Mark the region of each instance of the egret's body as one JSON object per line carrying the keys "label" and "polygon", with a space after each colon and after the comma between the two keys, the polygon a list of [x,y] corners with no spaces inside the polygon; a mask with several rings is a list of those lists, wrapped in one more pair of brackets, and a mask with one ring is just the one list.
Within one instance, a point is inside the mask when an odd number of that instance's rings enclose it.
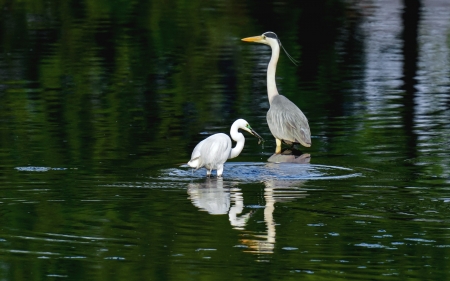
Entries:
{"label": "egret's body", "polygon": [[248,42],[253,42],[265,44],[271,46],[272,54],[267,70],[267,91],[270,107],[267,113],[267,122],[270,130],[276,141],[276,153],[281,153],[281,143],[284,142],[288,144],[299,143],[306,147],[311,147],[311,136],[310,129],[307,118],[299,108],[286,97],[278,93],[275,78],[277,64],[279,57],[281,43],[276,34],[272,32],[267,32],[259,36],[244,38],[241,40]]}
{"label": "egret's body", "polygon": [[243,134],[238,131],[238,129],[242,129],[263,140],[250,126],[244,119],[238,119],[231,125],[230,134],[232,139],[237,142],[236,146],[232,149],[232,143],[230,137],[223,133],[218,133],[210,136],[196,145],[191,156],[191,160],[187,163],[191,167],[197,169],[205,167],[207,171],[207,176],[211,175],[212,170],[217,170],[217,176],[221,177],[223,173],[224,163],[229,159],[237,157],[243,149],[245,142],[245,138]]}

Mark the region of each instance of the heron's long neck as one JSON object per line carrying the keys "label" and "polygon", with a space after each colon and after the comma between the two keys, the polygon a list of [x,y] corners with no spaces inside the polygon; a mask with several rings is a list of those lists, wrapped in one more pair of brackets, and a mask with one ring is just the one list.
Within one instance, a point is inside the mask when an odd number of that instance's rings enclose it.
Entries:
{"label": "heron's long neck", "polygon": [[241,152],[243,149],[245,142],[245,138],[242,133],[238,132],[238,127],[233,125],[230,130],[230,134],[232,139],[237,142],[235,147],[231,150],[229,158],[230,159],[237,157]]}
{"label": "heron's long neck", "polygon": [[268,95],[269,103],[271,103],[273,98],[277,95],[279,95],[276,85],[276,79],[275,81],[277,63],[279,58],[280,48],[278,44],[273,44],[272,46],[271,44],[272,53],[270,61],[268,65],[267,72],[267,91]]}

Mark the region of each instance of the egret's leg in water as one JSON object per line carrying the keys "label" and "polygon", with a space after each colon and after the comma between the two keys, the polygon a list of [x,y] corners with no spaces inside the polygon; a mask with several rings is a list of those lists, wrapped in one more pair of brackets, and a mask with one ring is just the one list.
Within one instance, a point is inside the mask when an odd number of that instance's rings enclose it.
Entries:
{"label": "egret's leg in water", "polygon": [[281,145],[282,141],[281,140],[276,138],[276,149],[275,153],[278,154],[282,153],[281,152]]}
{"label": "egret's leg in water", "polygon": [[217,165],[217,177],[220,178],[222,177],[223,169],[224,169],[224,165],[222,163],[221,165]]}

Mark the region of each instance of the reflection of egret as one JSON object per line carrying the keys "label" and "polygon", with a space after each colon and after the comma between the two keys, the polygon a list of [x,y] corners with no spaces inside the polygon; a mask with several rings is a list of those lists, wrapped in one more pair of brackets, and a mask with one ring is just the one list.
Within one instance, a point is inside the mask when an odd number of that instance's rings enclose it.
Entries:
{"label": "reflection of egret", "polygon": [[[243,198],[240,188],[229,186],[225,186],[222,178],[213,179],[207,178],[205,182],[201,183],[190,183],[187,190],[192,203],[201,210],[207,211],[211,215],[228,214],[230,223],[235,229],[243,229],[252,213],[251,212],[241,215],[244,209]],[[232,205],[230,208],[230,201]]]}
{"label": "reflection of egret", "polygon": [[218,214],[224,214],[228,213],[230,206],[230,201],[229,188],[224,188],[222,178],[218,178],[215,180],[209,178],[203,183],[189,183],[187,191],[193,204],[200,209],[204,210],[213,215]]}
{"label": "reflection of egret", "polygon": [[[277,154],[281,152],[281,143],[282,141],[288,144],[300,143],[302,145],[306,147],[311,147],[311,134],[307,118],[299,108],[286,97],[278,94],[275,78],[276,68],[279,56],[281,43],[276,34],[272,32],[266,32],[259,36],[243,38],[242,40],[248,42],[253,42],[265,44],[270,46],[272,50],[271,58],[267,70],[267,90],[270,106],[269,110],[267,113],[267,122],[270,130],[276,141],[276,152]],[[285,51],[289,58],[293,60],[287,52]]]}
{"label": "reflection of egret", "polygon": [[221,133],[215,134],[198,143],[192,152],[191,159],[187,164],[191,167],[197,169],[204,167],[207,169],[207,176],[209,177],[213,169],[217,169],[217,176],[222,177],[224,163],[229,159],[237,157],[241,152],[245,143],[245,137],[237,129],[242,129],[257,137],[261,140],[262,139],[250,126],[244,119],[238,119],[231,125],[230,134],[232,139],[237,142],[236,147],[231,148],[232,143],[230,138],[228,135]]}
{"label": "reflection of egret", "polygon": [[229,218],[230,224],[235,228],[233,229],[243,230],[252,214],[252,212],[250,212],[246,214],[240,215],[243,211],[244,208],[242,192],[239,188],[232,188],[231,191],[231,197],[234,204],[233,205],[230,209],[229,212]]}

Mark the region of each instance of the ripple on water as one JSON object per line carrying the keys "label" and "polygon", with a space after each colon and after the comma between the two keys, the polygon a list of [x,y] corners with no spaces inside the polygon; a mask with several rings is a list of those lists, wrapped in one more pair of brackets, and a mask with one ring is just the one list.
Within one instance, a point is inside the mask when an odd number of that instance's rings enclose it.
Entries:
{"label": "ripple on water", "polygon": [[25,166],[23,167],[15,167],[15,169],[19,171],[34,172],[45,172],[54,170],[55,171],[61,171],[69,169],[67,168],[47,167],[29,166]]}
{"label": "ripple on water", "polygon": [[[272,179],[283,180],[317,180],[342,179],[361,176],[362,175],[349,168],[334,166],[308,164],[284,163],[231,162],[225,163],[223,178],[230,180],[234,180],[244,182],[258,182]],[[177,168],[171,168],[162,170],[160,175],[157,178],[161,180],[169,180],[173,181],[180,180],[188,180],[201,178],[205,178],[206,172],[204,168],[194,171],[185,164]],[[212,175],[215,176],[215,170]]]}

